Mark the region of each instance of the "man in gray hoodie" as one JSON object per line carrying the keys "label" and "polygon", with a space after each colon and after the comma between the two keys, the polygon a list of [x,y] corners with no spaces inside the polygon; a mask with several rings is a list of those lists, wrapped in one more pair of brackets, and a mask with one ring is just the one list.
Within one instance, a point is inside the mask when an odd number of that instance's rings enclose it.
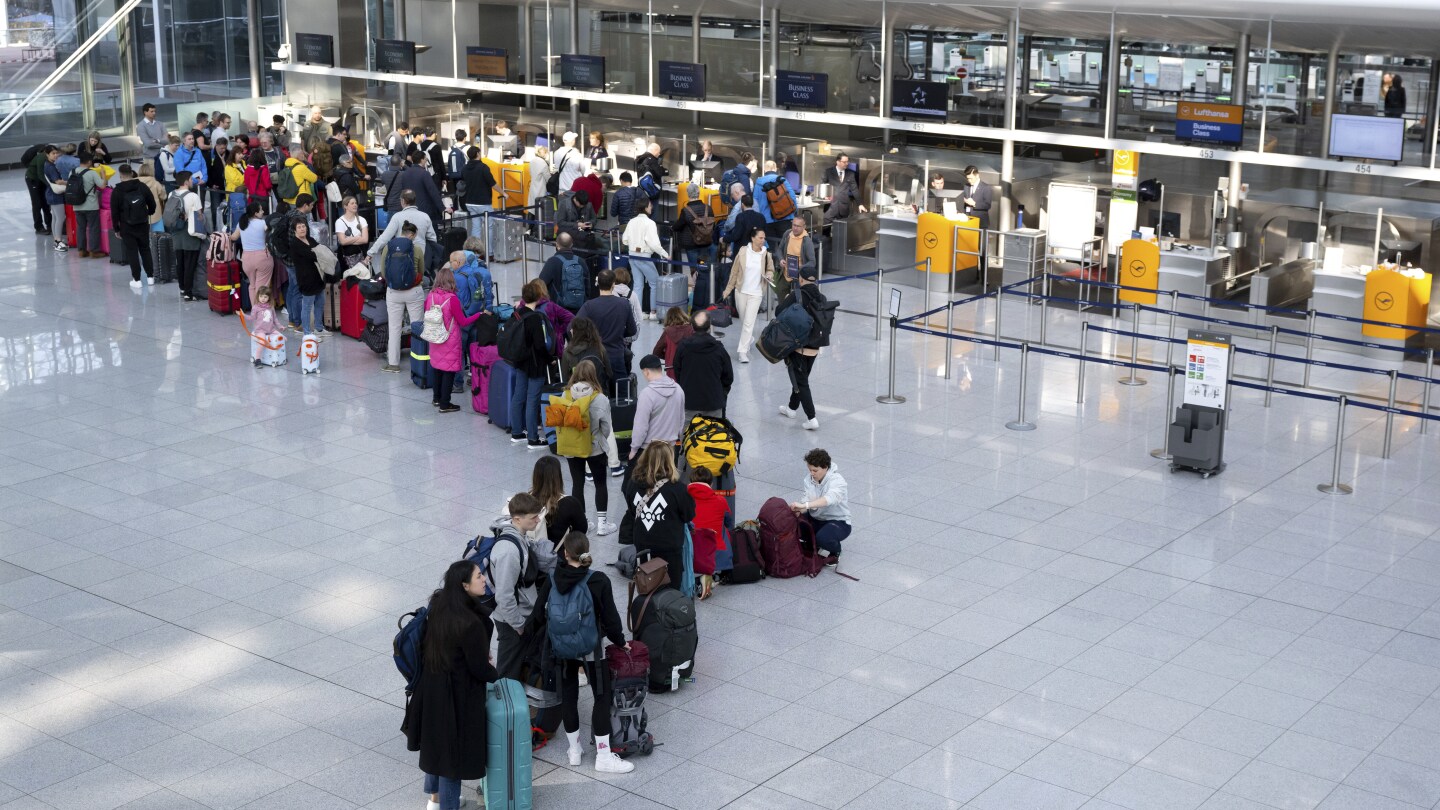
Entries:
{"label": "man in gray hoodie", "polygon": [[484,572],[496,600],[492,615],[498,640],[496,667],[502,677],[519,678],[525,650],[520,636],[537,600],[535,583],[539,567],[532,545],[524,538],[539,525],[542,503],[525,491],[511,497],[508,504],[509,517],[497,521],[489,528],[500,537],[490,551]]}
{"label": "man in gray hoodie", "polygon": [[678,384],[664,373],[663,361],[655,355],[646,355],[640,360],[639,367],[647,383],[637,400],[629,458],[632,462],[643,450],[648,443],[655,441],[674,443],[679,439],[684,428],[685,406],[685,396]]}

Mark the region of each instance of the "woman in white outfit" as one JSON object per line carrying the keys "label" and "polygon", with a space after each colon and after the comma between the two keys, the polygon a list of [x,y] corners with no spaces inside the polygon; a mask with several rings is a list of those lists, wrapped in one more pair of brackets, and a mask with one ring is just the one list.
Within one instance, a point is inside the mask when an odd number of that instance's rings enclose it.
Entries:
{"label": "woman in white outfit", "polygon": [[[659,276],[653,258],[656,254],[668,258],[669,251],[659,239],[657,226],[650,217],[652,203],[642,195],[636,203],[635,215],[628,223],[622,235],[622,240],[629,252],[628,261],[635,281],[631,293],[639,299],[643,296],[642,282],[651,287],[651,300],[653,308]],[[655,319],[655,312],[644,312],[644,318]]]}
{"label": "woman in white outfit", "polygon": [[550,153],[547,147],[537,145],[529,162],[530,178],[527,200],[527,205],[534,206],[536,202],[548,194],[547,185],[552,173],[549,159]]}
{"label": "woman in white outfit", "polygon": [[753,343],[753,332],[765,288],[771,284],[774,271],[773,259],[767,247],[764,229],[755,228],[748,245],[737,251],[722,298],[735,294],[735,303],[741,319],[741,330],[737,350],[740,362],[749,363],[748,353]]}

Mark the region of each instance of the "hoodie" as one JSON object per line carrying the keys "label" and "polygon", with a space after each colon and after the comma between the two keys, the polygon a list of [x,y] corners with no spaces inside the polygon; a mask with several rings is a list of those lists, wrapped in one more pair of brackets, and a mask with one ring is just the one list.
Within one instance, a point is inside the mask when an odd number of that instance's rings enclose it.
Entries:
{"label": "hoodie", "polygon": [[677,382],[684,392],[686,409],[693,411],[721,411],[725,409],[729,391],[733,382],[733,366],[726,348],[708,332],[698,332],[681,341],[675,355],[674,364]]}
{"label": "hoodie", "polygon": [[726,546],[724,539],[724,530],[725,516],[730,512],[726,499],[717,492],[708,484],[700,482],[692,482],[686,487],[695,504],[695,517],[693,522],[696,529],[711,529],[715,531],[717,539],[717,550],[724,550]]}
{"label": "hoodie", "polygon": [[291,170],[297,188],[296,197],[285,199],[286,203],[293,204],[300,194],[308,194],[314,197],[314,184],[318,178],[314,171],[304,162],[298,158],[290,157],[284,161],[285,167]]}
{"label": "hoodie", "polygon": [[283,333],[271,303],[253,302],[249,325],[251,329],[251,334],[257,337],[266,336]]}
{"label": "hoodie", "polygon": [[651,353],[664,360],[667,377],[675,379],[674,361],[679,344],[686,338],[694,334],[694,327],[687,321],[686,323],[666,326]]}
{"label": "hoodie", "polygon": [[[577,382],[569,388],[568,393],[571,400],[577,402],[593,395],[588,404],[586,415],[588,419],[588,429],[562,427],[558,428],[561,434],[571,430],[588,432],[590,439],[590,451],[587,457],[606,454],[607,439],[612,429],[610,406],[609,398],[594,389],[589,383]],[[562,435],[557,437],[557,449],[565,437]],[[562,451],[560,455],[570,455]]]}
{"label": "hoodie", "polygon": [[637,454],[651,441],[673,443],[680,438],[684,425],[685,396],[679,385],[669,377],[661,376],[649,383],[640,393],[637,401],[632,436],[632,453]]}
{"label": "hoodie", "polygon": [[552,589],[562,594],[568,594],[583,583],[589,587],[601,637],[618,646],[625,645],[624,627],[617,610],[609,578],[602,572],[594,572],[590,567],[574,567],[568,564],[562,564],[557,566],[552,576],[543,576],[538,583],[536,602],[524,629],[527,636],[545,625],[548,598]]}
{"label": "hoodie", "polygon": [[802,481],[803,499],[806,503],[824,497],[828,502],[824,507],[809,510],[809,516],[822,520],[850,522],[850,511],[848,505],[848,488],[845,480],[838,470],[838,465],[832,461],[831,467],[819,483],[815,482],[807,470]]}
{"label": "hoodie", "polygon": [[509,535],[517,539],[524,550],[517,548],[515,543],[502,537],[493,547],[490,553],[488,570],[484,572],[495,597],[495,607],[491,615],[492,620],[507,624],[518,632],[522,630],[531,614],[536,600],[536,586],[517,588],[517,582],[524,568],[525,555],[535,554],[534,544],[524,539],[507,516],[495,521],[490,527],[490,531]]}

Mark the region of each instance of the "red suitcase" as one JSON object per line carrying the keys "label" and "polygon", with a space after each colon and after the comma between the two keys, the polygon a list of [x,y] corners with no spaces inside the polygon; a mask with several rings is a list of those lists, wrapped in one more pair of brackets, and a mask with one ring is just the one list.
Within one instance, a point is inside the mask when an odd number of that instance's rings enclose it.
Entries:
{"label": "red suitcase", "polygon": [[358,284],[352,277],[344,280],[340,285],[340,329],[343,334],[358,340],[361,336],[364,328],[364,321],[362,312],[365,301]]}
{"label": "red suitcase", "polygon": [[71,248],[76,248],[78,245],[78,223],[73,205],[64,205],[66,224],[65,222],[66,243]]}
{"label": "red suitcase", "polygon": [[207,262],[207,271],[208,300],[211,311],[224,315],[233,313],[237,309],[242,270],[240,260]]}

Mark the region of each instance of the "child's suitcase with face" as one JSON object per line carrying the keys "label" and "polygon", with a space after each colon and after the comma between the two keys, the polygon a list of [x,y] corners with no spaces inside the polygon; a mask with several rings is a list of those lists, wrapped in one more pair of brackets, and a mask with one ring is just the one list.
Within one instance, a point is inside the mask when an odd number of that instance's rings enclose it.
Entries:
{"label": "child's suitcase with face", "polygon": [[301,367],[302,374],[318,373],[318,348],[319,342],[315,335],[305,333],[300,351]]}
{"label": "child's suitcase with face", "polygon": [[271,335],[263,336],[255,339],[262,344],[260,359],[262,364],[273,367],[277,367],[286,363],[288,359],[286,348],[286,340],[283,334],[277,333]]}

